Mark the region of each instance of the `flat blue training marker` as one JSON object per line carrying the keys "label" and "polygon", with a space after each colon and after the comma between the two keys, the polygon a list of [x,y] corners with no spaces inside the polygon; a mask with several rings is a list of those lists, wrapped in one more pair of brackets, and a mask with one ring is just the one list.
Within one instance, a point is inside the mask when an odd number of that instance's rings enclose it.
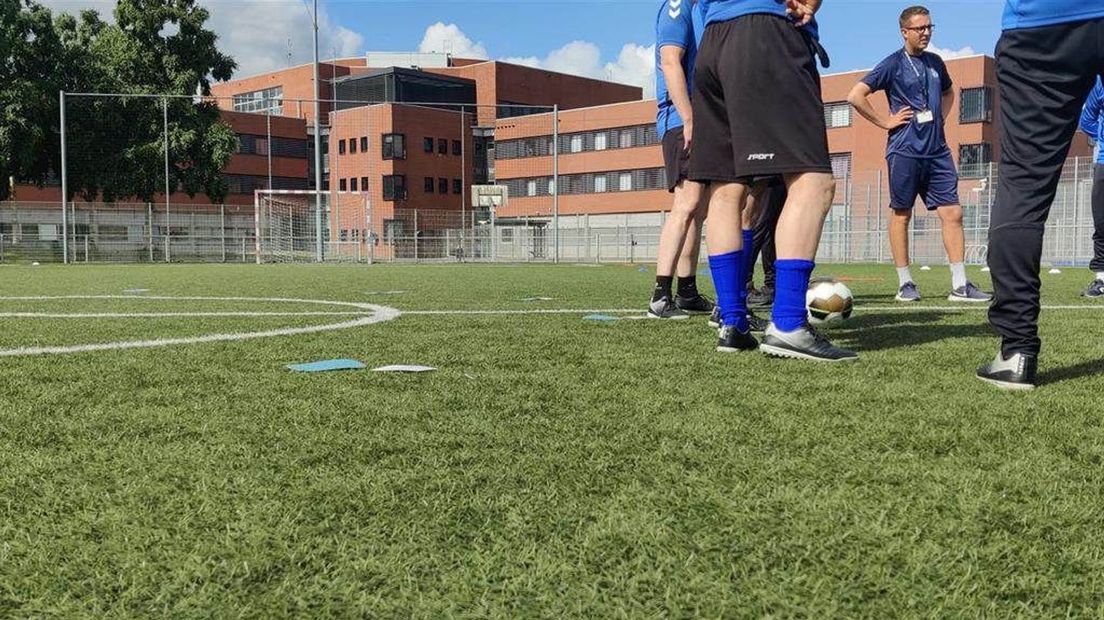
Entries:
{"label": "flat blue training marker", "polygon": [[643,266],[639,268],[638,271],[642,273],[648,272],[648,268]]}
{"label": "flat blue training marker", "polygon": [[348,359],[336,359],[300,364],[287,365],[287,369],[297,372],[306,372],[310,373],[346,370],[356,370],[365,368],[366,365],[356,360]]}
{"label": "flat blue training marker", "polygon": [[608,315],[600,314],[592,314],[583,317],[583,320],[605,322],[611,322],[619,320],[618,317]]}

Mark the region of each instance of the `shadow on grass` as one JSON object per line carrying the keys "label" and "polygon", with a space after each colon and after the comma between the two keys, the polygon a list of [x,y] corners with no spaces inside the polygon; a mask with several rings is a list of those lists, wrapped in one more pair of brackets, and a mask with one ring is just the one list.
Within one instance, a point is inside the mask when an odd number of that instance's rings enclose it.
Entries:
{"label": "shadow on grass", "polygon": [[1098,375],[1104,375],[1104,358],[1080,363],[1072,366],[1050,369],[1041,373],[1038,377],[1038,383],[1043,384],[1056,383],[1078,379],[1084,377]]}
{"label": "shadow on grass", "polygon": [[922,345],[954,338],[970,338],[991,336],[992,332],[986,322],[980,319],[970,324],[940,324],[941,320],[949,315],[962,316],[959,314],[933,310],[904,313],[878,313],[874,311],[854,317],[847,322],[845,328],[834,331],[841,336],[854,343],[854,348],[859,351],[876,351]]}

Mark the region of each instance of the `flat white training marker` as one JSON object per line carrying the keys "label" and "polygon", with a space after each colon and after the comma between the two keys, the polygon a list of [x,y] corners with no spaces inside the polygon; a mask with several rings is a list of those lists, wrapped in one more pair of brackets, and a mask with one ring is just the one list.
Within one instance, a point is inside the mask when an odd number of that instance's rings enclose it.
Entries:
{"label": "flat white training marker", "polygon": [[931,271],[931,267],[926,265],[925,265],[920,268],[921,271]]}
{"label": "flat white training marker", "polygon": [[32,266],[39,266],[40,264],[39,262],[35,261],[36,262],[32,262]]}
{"label": "flat white training marker", "polygon": [[983,267],[981,270],[981,272],[985,273],[989,273],[990,272],[990,268],[988,267]]}
{"label": "flat white training marker", "polygon": [[416,365],[390,365],[371,369],[375,372],[394,372],[417,373],[428,372],[437,370],[436,368],[432,367]]}
{"label": "flat white training marker", "polygon": [[1048,274],[1054,275],[1057,275],[1062,273],[1060,269],[1054,268],[1050,270],[1049,269]]}
{"label": "flat white training marker", "polygon": [[521,301],[526,302],[534,302],[553,301],[555,298],[545,297],[529,297],[521,300]]}

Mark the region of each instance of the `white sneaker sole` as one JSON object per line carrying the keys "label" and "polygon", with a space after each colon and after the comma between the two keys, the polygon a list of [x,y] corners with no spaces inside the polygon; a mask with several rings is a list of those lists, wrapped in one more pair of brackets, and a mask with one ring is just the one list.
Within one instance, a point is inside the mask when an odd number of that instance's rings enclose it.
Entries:
{"label": "white sneaker sole", "polygon": [[1006,382],[975,375],[979,379],[1002,390],[1009,391],[1031,391],[1036,389],[1036,385]]}
{"label": "white sneaker sole", "polygon": [[895,298],[896,302],[909,303],[913,303],[921,301],[921,298],[907,299],[902,297],[898,294]]}
{"label": "white sneaker sole", "polygon": [[991,302],[991,298],[983,299],[975,299],[963,297],[956,296],[952,294],[947,297],[947,301],[951,302],[964,303],[987,303]]}
{"label": "white sneaker sole", "polygon": [[837,359],[831,359],[823,358],[795,351],[761,343],[759,347],[760,351],[769,356],[776,357],[824,363],[849,363],[858,361],[859,357],[852,357]]}
{"label": "white sneaker sole", "polygon": [[666,317],[659,316],[649,312],[645,315],[649,319],[664,320],[683,320],[691,318],[689,315],[683,315]]}

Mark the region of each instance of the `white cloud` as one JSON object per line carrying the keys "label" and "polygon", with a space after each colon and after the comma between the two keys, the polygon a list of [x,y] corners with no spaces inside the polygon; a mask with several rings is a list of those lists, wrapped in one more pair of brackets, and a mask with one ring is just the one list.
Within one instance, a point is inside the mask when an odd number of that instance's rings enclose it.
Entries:
{"label": "white cloud", "polygon": [[486,49],[482,43],[474,42],[467,36],[454,24],[446,24],[438,22],[427,28],[417,51],[424,53],[447,53],[457,57],[480,59],[485,59],[489,57]]}
{"label": "white cloud", "polygon": [[587,77],[629,84],[643,88],[645,98],[654,96],[655,82],[654,45],[646,46],[630,43],[623,46],[616,60],[602,63],[600,49],[593,43],[577,40],[569,43],[551,52],[543,59],[534,56],[524,57],[509,57],[500,59],[505,62]]}
{"label": "white cloud", "polygon": [[934,53],[938,55],[945,60],[976,55],[977,53],[972,47],[968,46],[955,50],[940,48],[934,45],[929,45],[927,51]]}
{"label": "white cloud", "polygon": [[[238,63],[237,76],[245,76],[279,69],[288,65],[288,53],[290,40],[291,63],[296,65],[310,62],[313,58],[312,15],[305,5],[298,2],[276,2],[268,0],[235,0],[231,2],[204,2],[200,0],[200,4],[209,11],[210,17],[207,26],[219,35],[218,45],[223,52],[232,56]],[[320,10],[319,21],[319,53],[322,58],[355,56],[363,52],[363,38],[360,34],[334,23],[326,13]],[[85,8],[96,9],[105,20],[111,20],[114,3],[101,0],[41,0],[54,11],[76,13]]]}

